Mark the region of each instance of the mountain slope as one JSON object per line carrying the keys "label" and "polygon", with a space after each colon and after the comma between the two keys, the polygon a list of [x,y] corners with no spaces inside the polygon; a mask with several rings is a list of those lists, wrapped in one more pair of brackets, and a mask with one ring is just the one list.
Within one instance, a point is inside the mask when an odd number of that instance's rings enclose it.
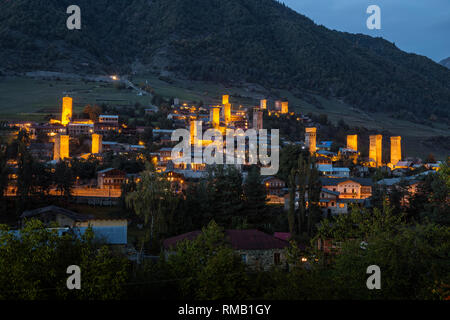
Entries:
{"label": "mountain slope", "polygon": [[248,81],[269,87],[288,89],[300,97],[311,90],[325,97],[334,96],[364,110],[389,112],[409,120],[434,119],[448,120],[450,105],[450,71],[427,58],[402,52],[393,44],[382,39],[333,31],[314,24],[311,20],[279,3],[271,0],[115,0],[77,1],[82,11],[82,31],[70,31],[65,28],[66,8],[72,2],[65,0],[16,0],[0,2],[0,68],[7,70],[26,70],[35,69],[96,72],[100,70],[107,71],[130,72],[132,66],[140,65],[141,72],[155,71],[196,80],[228,82]]}
{"label": "mountain slope", "polygon": [[449,57],[445,59],[444,58],[441,62],[440,60],[440,64],[450,69],[450,57]]}

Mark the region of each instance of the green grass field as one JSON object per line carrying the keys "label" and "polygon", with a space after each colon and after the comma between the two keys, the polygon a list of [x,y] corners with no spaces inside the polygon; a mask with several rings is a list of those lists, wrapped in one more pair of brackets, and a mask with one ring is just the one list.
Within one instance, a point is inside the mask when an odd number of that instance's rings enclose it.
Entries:
{"label": "green grass field", "polygon": [[67,94],[74,98],[74,112],[80,112],[86,104],[100,104],[104,102],[110,104],[133,105],[138,102],[144,105],[150,103],[150,98],[147,96],[138,96],[134,90],[119,90],[114,87],[113,83],[95,82],[93,81],[85,82],[78,80],[63,79],[59,81],[53,80],[45,80],[22,77],[4,77],[0,79],[0,120],[20,120],[41,121],[47,114],[59,114],[62,106],[62,97]]}

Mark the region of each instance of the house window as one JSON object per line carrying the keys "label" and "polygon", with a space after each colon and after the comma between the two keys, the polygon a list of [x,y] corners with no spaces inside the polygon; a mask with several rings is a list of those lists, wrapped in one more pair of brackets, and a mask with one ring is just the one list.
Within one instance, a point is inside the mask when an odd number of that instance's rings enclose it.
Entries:
{"label": "house window", "polygon": [[241,258],[242,262],[246,264],[247,262],[247,255],[245,254],[241,254]]}
{"label": "house window", "polygon": [[274,264],[276,265],[280,265],[281,263],[280,253],[274,253]]}
{"label": "house window", "polygon": [[344,187],[344,193],[348,192],[347,191],[346,187],[345,189]]}

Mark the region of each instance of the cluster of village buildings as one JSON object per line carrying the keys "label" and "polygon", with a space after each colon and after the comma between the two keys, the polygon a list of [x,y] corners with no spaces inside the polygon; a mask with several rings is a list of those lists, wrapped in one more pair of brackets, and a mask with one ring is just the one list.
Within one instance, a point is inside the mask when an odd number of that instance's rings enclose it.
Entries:
{"label": "cluster of village buildings", "polygon": [[[317,141],[317,128],[308,117],[289,111],[289,103],[285,101],[276,101],[270,109],[267,100],[261,100],[259,106],[250,109],[231,105],[229,95],[223,95],[221,105],[205,107],[188,106],[175,99],[172,111],[167,117],[173,124],[173,128],[187,128],[191,134],[191,144],[200,143],[201,147],[206,147],[211,141],[197,141],[198,129],[194,122],[201,122],[203,130],[214,128],[225,134],[226,129],[263,129],[263,112],[265,111],[271,116],[290,115],[295,117],[305,125],[305,141],[282,141],[282,143],[294,143],[299,144],[315,156],[317,168],[321,175],[322,187],[319,204],[325,216],[347,213],[350,205],[369,206],[374,182],[367,174],[370,167],[384,167],[399,173],[399,178],[406,171],[413,169],[416,164],[402,159],[401,144],[401,136],[390,137],[390,162],[382,162],[382,135],[370,135],[369,158],[358,162],[357,173],[351,172],[349,168],[334,166],[336,162],[344,157],[354,160],[355,165],[360,157],[358,135],[347,135],[347,146],[336,153],[331,151],[332,141]],[[37,158],[50,164],[75,157],[86,159],[93,156],[100,160],[107,151],[115,154],[138,153],[146,153],[146,147],[143,142],[136,145],[107,141],[103,138],[111,133],[119,133],[125,135],[136,135],[149,129],[144,127],[128,128],[126,124],[120,124],[118,115],[99,115],[98,121],[86,120],[77,120],[73,118],[73,98],[63,97],[61,118],[44,124],[25,122],[13,122],[10,126],[27,130],[32,138],[45,133],[50,139],[50,144],[30,143],[30,152]],[[280,264],[283,259],[283,250],[288,244],[288,234],[282,233],[271,235],[255,230],[227,230],[226,232],[234,249],[238,251],[244,261],[257,265],[262,263],[264,268],[273,264]],[[127,220],[98,220],[92,217],[77,214],[61,208],[51,206],[22,213],[22,218],[37,217],[46,221],[57,221],[62,228],[85,228],[89,225],[93,226],[101,236],[111,244],[127,246]],[[175,165],[172,156],[172,145],[171,136],[174,129],[157,129],[153,129],[153,138],[160,146],[159,151],[147,153],[158,171],[166,174],[168,179],[173,182],[174,190],[179,192],[186,188],[189,184],[207,176],[207,166],[202,163],[179,163]],[[75,201],[94,205],[115,205],[121,196],[121,188],[124,183],[131,180],[139,181],[139,175],[128,173],[111,167],[97,172],[97,180],[75,185],[71,193]],[[271,205],[282,205],[287,209],[290,204],[286,182],[275,176],[266,176],[262,181],[267,191],[267,202]],[[82,135],[90,137],[91,153],[75,154],[70,150],[70,141]],[[169,252],[178,241],[195,237],[198,231],[168,239],[162,245]],[[392,186],[399,182],[400,178],[382,180],[377,183]],[[417,186],[417,176],[407,178],[412,190]],[[157,107],[146,108],[146,114],[157,112]],[[245,182],[246,174],[241,165],[235,165],[242,173]],[[427,164],[430,170],[437,169],[438,164]],[[8,195],[14,196],[14,186],[8,189]]]}

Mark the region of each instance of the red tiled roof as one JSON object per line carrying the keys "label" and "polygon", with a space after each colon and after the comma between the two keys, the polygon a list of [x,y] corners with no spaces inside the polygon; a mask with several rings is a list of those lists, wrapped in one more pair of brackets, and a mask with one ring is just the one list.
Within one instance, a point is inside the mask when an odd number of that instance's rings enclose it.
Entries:
{"label": "red tiled roof", "polygon": [[[255,229],[249,230],[225,230],[226,237],[232,248],[236,250],[259,250],[282,249],[290,245],[288,242]],[[194,240],[201,232],[199,231],[194,231],[163,240],[163,247],[167,249],[171,247],[175,247],[178,242],[184,240]]]}
{"label": "red tiled roof", "polygon": [[275,232],[274,235],[274,237],[282,240],[287,241],[291,238],[291,234],[288,232]]}
{"label": "red tiled roof", "polygon": [[173,247],[175,247],[177,243],[183,240],[193,240],[198,237],[199,234],[200,236],[201,231],[192,231],[194,232],[190,232],[176,236],[169,238],[168,238],[163,241],[163,247],[167,249]]}

